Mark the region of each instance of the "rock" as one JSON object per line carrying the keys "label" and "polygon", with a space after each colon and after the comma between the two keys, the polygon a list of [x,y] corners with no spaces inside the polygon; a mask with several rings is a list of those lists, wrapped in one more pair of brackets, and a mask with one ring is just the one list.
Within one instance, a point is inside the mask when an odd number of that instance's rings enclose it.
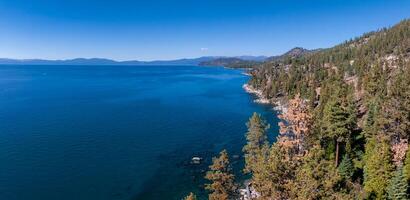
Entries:
{"label": "rock", "polygon": [[193,164],[200,164],[202,160],[202,158],[200,157],[192,157],[191,162]]}

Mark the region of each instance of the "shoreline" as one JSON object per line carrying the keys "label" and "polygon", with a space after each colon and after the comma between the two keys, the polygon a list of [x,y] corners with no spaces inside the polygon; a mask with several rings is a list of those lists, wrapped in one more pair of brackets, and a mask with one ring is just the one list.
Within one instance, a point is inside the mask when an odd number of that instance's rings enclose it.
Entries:
{"label": "shoreline", "polygon": [[[278,126],[280,127],[280,123],[286,120],[281,117],[284,114],[288,112],[288,107],[285,98],[281,98],[269,99],[264,96],[262,90],[257,89],[247,83],[245,83],[242,87],[247,93],[257,97],[252,101],[259,104],[271,105],[272,107],[273,112],[272,114],[276,115],[279,120],[279,122]],[[247,179],[249,180],[246,180],[241,183],[241,187],[239,189],[239,195],[241,200],[250,200],[259,197],[260,195],[251,185],[251,180]],[[279,133],[278,136],[280,135]]]}
{"label": "shoreline", "polygon": [[254,99],[255,104],[256,103],[263,104],[270,104],[273,106],[273,110],[274,110],[280,114],[286,113],[288,110],[287,104],[285,99],[283,98],[277,98],[274,100],[269,100],[268,98],[264,97],[263,93],[261,90],[257,89],[246,83],[241,87],[248,93],[256,96],[258,98]]}
{"label": "shoreline", "polygon": [[257,89],[256,89],[250,85],[246,83],[241,87],[246,91],[246,92],[255,95],[257,97],[254,101],[255,103],[266,104],[271,104],[272,102],[264,96],[262,91]]}

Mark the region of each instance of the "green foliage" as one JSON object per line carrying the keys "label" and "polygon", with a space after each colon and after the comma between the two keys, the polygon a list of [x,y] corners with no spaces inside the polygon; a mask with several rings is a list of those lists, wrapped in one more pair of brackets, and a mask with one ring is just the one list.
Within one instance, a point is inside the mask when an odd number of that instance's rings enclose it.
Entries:
{"label": "green foliage", "polygon": [[335,156],[336,160],[335,161],[336,165],[338,164],[339,144],[342,142],[346,144],[345,147],[346,151],[351,152],[352,132],[355,126],[356,122],[356,113],[355,106],[353,102],[350,98],[346,97],[347,93],[346,90],[340,89],[335,96],[331,97],[329,101],[326,104],[323,111],[323,118],[321,122],[322,131],[322,138],[327,138],[331,140],[327,142],[336,142]]}
{"label": "green foliage", "polygon": [[[404,189],[404,180],[410,181],[410,150],[408,150],[404,161],[403,168],[393,173],[398,164],[391,161],[402,153],[402,149],[391,151],[393,146],[404,140],[410,140],[410,20],[405,20],[388,29],[382,29],[345,42],[332,48],[315,51],[298,56],[285,56],[279,59],[263,63],[254,70],[249,84],[262,91],[266,98],[289,99],[300,93],[302,99],[308,100],[313,117],[310,131],[302,138],[304,155],[296,155],[277,144],[269,145],[266,138],[266,124],[256,116],[248,122],[247,144],[244,149],[246,164],[246,171],[251,173],[256,190],[261,192],[263,199],[401,199]],[[339,154],[345,155],[340,163]]]}
{"label": "green foliage", "polygon": [[260,62],[256,61],[242,60],[244,59],[230,57],[228,58],[218,58],[208,61],[204,61],[198,64],[201,66],[222,66],[232,68],[251,68],[256,65],[260,64]]}
{"label": "green foliage", "polygon": [[354,168],[353,163],[349,155],[345,155],[342,160],[339,166],[338,167],[338,171],[341,177],[342,177],[347,180],[350,180],[353,175],[354,171]]}
{"label": "green foliage", "polygon": [[261,116],[260,114],[254,113],[247,124],[248,130],[246,134],[247,144],[244,146],[243,151],[245,155],[245,172],[254,172],[258,164],[259,158],[266,157],[267,153],[268,142],[267,131],[269,129],[269,125],[266,122]]}
{"label": "green foliage", "polygon": [[209,170],[204,178],[212,182],[210,184],[206,184],[206,189],[210,191],[209,198],[211,200],[226,200],[230,199],[235,196],[237,187],[234,181],[234,175],[232,174],[232,170],[230,164],[228,154],[226,150],[223,150],[218,157],[213,158],[213,165],[209,166]]}
{"label": "green foliage", "polygon": [[410,148],[407,149],[406,157],[404,163],[403,169],[403,173],[406,178],[407,182],[410,182]]}
{"label": "green foliage", "polygon": [[407,200],[408,198],[407,192],[408,186],[406,178],[403,173],[403,168],[401,167],[399,167],[396,171],[394,176],[391,181],[388,190],[388,198],[392,200]]}
{"label": "green foliage", "polygon": [[268,199],[273,196],[276,197],[283,197],[286,189],[285,187],[286,177],[288,177],[288,173],[290,165],[285,159],[285,153],[281,147],[275,142],[270,149],[268,157],[258,157],[258,165],[255,165],[255,169],[252,174],[253,185],[260,194],[262,199]]}
{"label": "green foliage", "polygon": [[336,100],[331,100],[326,105],[324,110],[323,125],[322,123],[323,129],[325,134],[324,137],[331,138],[337,141],[342,142],[349,142],[351,135],[352,130],[355,123],[354,117],[357,114],[348,107],[343,106],[341,102]]}
{"label": "green foliage", "polygon": [[366,150],[364,158],[365,159],[364,174],[364,189],[369,196],[373,196],[378,199],[386,199],[386,192],[389,181],[391,174],[393,170],[393,165],[391,161],[392,157],[388,141],[384,138],[375,138],[375,137],[368,140],[366,146]]}
{"label": "green foliage", "polygon": [[325,152],[319,147],[317,146],[310,150],[307,156],[303,158],[301,165],[296,172],[294,181],[291,182],[289,187],[291,194],[291,199],[298,199],[302,200],[307,199],[328,199],[332,197],[336,192],[334,189],[340,180],[340,176],[338,175],[337,170],[334,164],[330,161],[325,158]]}

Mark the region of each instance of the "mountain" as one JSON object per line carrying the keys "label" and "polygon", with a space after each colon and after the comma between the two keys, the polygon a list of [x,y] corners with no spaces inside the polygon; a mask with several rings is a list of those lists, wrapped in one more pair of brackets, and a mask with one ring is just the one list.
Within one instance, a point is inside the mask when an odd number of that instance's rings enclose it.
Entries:
{"label": "mountain", "polygon": [[0,64],[21,65],[23,64],[28,65],[91,65],[96,64],[109,65],[119,63],[116,61],[107,59],[95,58],[87,59],[83,58],[79,58],[67,60],[53,60],[33,59],[16,59],[0,58]]}
{"label": "mountain", "polygon": [[199,65],[199,63],[209,61],[220,57],[215,56],[215,57],[210,56],[208,57],[202,57],[190,59],[165,60],[147,61],[139,61],[135,60],[125,61],[117,61],[109,59],[99,58],[79,58],[63,60],[55,60],[33,59],[16,59],[0,58],[0,64],[7,65]]}
{"label": "mountain", "polygon": [[[237,64],[241,62],[248,64],[259,62],[266,60],[269,57],[263,56],[240,56],[234,57],[212,56],[203,56],[205,57],[193,58],[188,58],[172,60],[165,60],[143,61],[134,60],[124,61],[117,61],[109,59],[101,58],[80,58],[61,60],[30,59],[18,59],[0,58],[0,65],[206,65],[203,63],[209,63],[214,66],[217,65],[219,66],[221,64],[211,64],[215,59],[215,63],[223,63],[224,65],[230,63],[235,63]],[[228,59],[224,61],[224,59]]]}
{"label": "mountain", "polygon": [[282,55],[269,57],[265,60],[270,61],[278,61],[282,60],[286,58],[293,58],[300,57],[306,55],[322,50],[322,49],[309,50],[301,47],[296,47],[283,54]]}
{"label": "mountain", "polygon": [[262,62],[269,58],[270,57],[264,56],[248,56],[244,55],[246,56],[237,56],[233,58],[236,58],[247,61],[253,61]]}
{"label": "mountain", "polygon": [[311,54],[319,51],[323,49],[310,50],[300,47],[296,47],[281,55],[268,57],[264,56],[248,56],[226,57],[222,57],[199,63],[199,65],[204,66],[221,66],[233,68],[251,68],[260,64],[265,63],[280,61],[281,61],[287,58],[296,58]]}
{"label": "mountain", "polygon": [[261,62],[250,60],[246,60],[235,57],[231,58],[219,58],[208,61],[205,61],[198,64],[201,66],[222,66],[232,68],[251,68],[255,65],[257,65],[261,63]]}
{"label": "mountain", "polygon": [[312,52],[313,51],[300,47],[295,47],[284,54],[281,56],[288,57],[299,57],[307,54]]}
{"label": "mountain", "polygon": [[208,57],[203,57],[188,59],[167,60],[163,60],[147,61],[127,61],[119,62],[119,64],[138,65],[198,65],[202,62],[204,62],[212,60],[219,58],[218,56],[206,56]]}
{"label": "mountain", "polygon": [[408,199],[410,174],[410,89],[410,20],[405,20],[393,26],[365,34],[360,37],[346,41],[331,48],[312,51],[296,48],[281,56],[257,66],[250,72],[252,76],[245,88],[256,93],[266,102],[274,102],[280,111],[279,136],[274,144],[263,146],[249,148],[256,140],[261,144],[268,143],[266,135],[260,133],[266,126],[262,119],[250,119],[248,127],[258,127],[259,130],[249,128],[247,147],[249,160],[246,164],[246,169],[253,172],[252,184],[262,199]]}

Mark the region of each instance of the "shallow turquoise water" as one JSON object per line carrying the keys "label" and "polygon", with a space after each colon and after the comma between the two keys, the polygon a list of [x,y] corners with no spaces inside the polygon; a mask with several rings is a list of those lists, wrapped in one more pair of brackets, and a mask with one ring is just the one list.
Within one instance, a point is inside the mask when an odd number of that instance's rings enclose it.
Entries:
{"label": "shallow turquoise water", "polygon": [[[0,199],[15,200],[31,199],[46,200],[82,200],[97,199],[101,200],[132,199],[180,199],[192,190],[203,198],[206,194],[203,188],[204,171],[214,155],[225,147],[231,155],[240,155],[246,129],[245,123],[253,112],[262,113],[272,125],[271,138],[275,137],[277,119],[270,107],[253,103],[253,97],[243,91],[242,86],[248,79],[241,71],[214,67],[174,66],[0,66]],[[232,159],[238,178],[242,178],[240,170],[243,164],[243,159]],[[192,156],[200,156],[204,158],[204,164],[197,166],[190,165],[189,161]]]}

